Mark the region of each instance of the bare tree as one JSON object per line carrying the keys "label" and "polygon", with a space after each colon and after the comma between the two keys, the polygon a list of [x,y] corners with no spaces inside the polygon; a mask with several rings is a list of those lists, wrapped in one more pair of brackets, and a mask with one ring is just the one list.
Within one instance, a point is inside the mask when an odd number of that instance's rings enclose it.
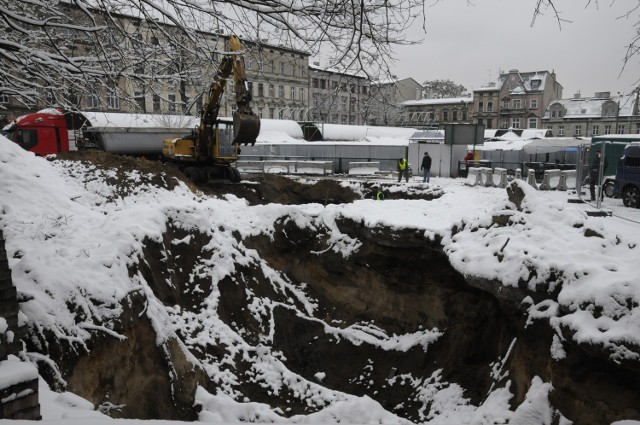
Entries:
{"label": "bare tree", "polygon": [[246,40],[295,48],[323,58],[323,62],[345,69],[379,75],[389,69],[394,45],[410,43],[402,34],[414,20],[424,16],[423,2],[419,0],[264,0],[260,1],[230,0],[0,0],[0,54],[2,61],[0,72],[0,94],[17,97],[27,106],[39,101],[58,104],[69,109],[77,108],[82,98],[94,96],[97,91],[110,94],[108,98],[138,104],[140,93],[157,92],[158,84],[176,84],[182,92],[186,84],[196,84],[198,77],[197,67],[211,62],[211,56],[217,45],[210,35],[235,33]]}
{"label": "bare tree", "polygon": [[423,86],[424,90],[428,93],[429,97],[434,98],[453,98],[462,96],[467,90],[463,85],[457,84],[451,80],[440,80],[424,81]]}

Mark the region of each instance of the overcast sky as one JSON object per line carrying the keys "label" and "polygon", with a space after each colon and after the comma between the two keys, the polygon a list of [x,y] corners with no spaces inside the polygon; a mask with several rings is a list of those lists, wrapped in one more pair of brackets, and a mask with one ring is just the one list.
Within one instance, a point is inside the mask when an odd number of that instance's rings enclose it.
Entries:
{"label": "overcast sky", "polygon": [[537,18],[532,28],[531,24],[536,0],[473,0],[473,6],[466,0],[425,0],[427,19],[426,35],[422,29],[422,22],[416,22],[408,36],[414,39],[424,38],[422,45],[396,48],[396,75],[400,78],[411,77],[421,83],[427,80],[450,79],[470,90],[487,85],[488,81],[495,81],[500,73],[514,68],[524,72],[543,70],[555,70],[558,82],[563,86],[563,98],[570,98],[579,90],[583,97],[593,96],[595,92],[605,91],[629,93],[640,84],[640,56],[633,58],[621,73],[627,46],[636,32],[633,26],[639,16],[637,11],[629,18],[618,18],[640,3],[638,0],[604,0],[585,7],[587,0],[555,0],[556,6],[566,20],[561,28],[550,10]]}

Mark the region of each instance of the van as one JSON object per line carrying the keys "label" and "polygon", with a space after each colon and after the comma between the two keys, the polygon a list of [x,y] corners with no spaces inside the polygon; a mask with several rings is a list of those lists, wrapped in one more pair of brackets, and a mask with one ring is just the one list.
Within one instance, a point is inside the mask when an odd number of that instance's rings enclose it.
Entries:
{"label": "van", "polygon": [[621,197],[625,206],[633,208],[640,208],[640,143],[634,142],[625,147],[622,157],[619,159],[616,170],[614,193],[614,197]]}

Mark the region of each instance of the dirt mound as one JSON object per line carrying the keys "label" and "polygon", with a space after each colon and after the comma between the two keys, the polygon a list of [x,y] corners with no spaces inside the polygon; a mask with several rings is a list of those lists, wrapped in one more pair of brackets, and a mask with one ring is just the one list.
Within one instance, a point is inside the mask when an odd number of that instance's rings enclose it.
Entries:
{"label": "dirt mound", "polygon": [[129,174],[133,172],[139,172],[149,176],[151,184],[171,190],[177,186],[180,181],[194,188],[192,184],[175,166],[156,160],[152,160],[140,157],[113,154],[98,150],[83,150],[79,151],[62,152],[56,155],[48,157],[51,160],[79,161],[90,164],[104,170],[111,169],[115,170],[117,175],[117,179],[122,179],[124,174]]}
{"label": "dirt mound", "polygon": [[245,199],[252,205],[273,203],[295,205],[310,203],[333,204],[352,202],[363,197],[349,188],[342,187],[337,180],[329,179],[318,179],[314,181],[302,182],[284,176],[271,174],[265,174],[256,176],[244,176],[242,182],[235,184],[231,183],[210,181],[199,186],[200,190],[211,196],[221,196],[232,194]]}

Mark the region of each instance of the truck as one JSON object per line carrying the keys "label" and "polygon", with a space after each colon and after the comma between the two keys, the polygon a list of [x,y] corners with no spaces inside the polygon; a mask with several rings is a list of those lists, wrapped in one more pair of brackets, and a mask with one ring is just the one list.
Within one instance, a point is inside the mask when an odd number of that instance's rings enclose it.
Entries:
{"label": "truck", "polygon": [[141,155],[160,158],[162,153],[163,140],[168,137],[177,137],[189,135],[198,122],[198,118],[191,116],[155,114],[133,114],[84,111],[66,111],[60,108],[48,108],[37,112],[19,117],[3,128],[2,134],[25,149],[39,156],[43,156],[82,149],[97,149],[116,154]]}

